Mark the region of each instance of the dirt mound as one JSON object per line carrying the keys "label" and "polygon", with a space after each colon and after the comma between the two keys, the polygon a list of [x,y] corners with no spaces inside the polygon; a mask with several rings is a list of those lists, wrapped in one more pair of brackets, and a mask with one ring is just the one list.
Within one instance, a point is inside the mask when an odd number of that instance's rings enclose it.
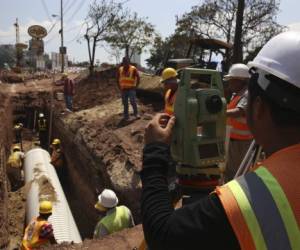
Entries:
{"label": "dirt mound", "polygon": [[115,79],[106,77],[105,72],[96,72],[94,75],[86,78],[84,78],[78,81],[75,88],[74,105],[76,108],[76,110],[80,110],[87,109],[100,105],[104,104],[114,99],[119,96],[120,96],[119,91],[117,87]]}

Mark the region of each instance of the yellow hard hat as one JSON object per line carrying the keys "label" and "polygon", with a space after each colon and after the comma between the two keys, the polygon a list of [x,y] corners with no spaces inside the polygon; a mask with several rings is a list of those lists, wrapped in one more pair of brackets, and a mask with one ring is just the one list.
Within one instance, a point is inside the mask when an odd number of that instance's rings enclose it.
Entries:
{"label": "yellow hard hat", "polygon": [[168,79],[175,77],[178,75],[176,70],[173,68],[165,68],[162,73],[161,78],[161,82],[163,82]]}
{"label": "yellow hard hat", "polygon": [[68,77],[68,73],[65,72],[61,75],[64,77]]}
{"label": "yellow hard hat", "polygon": [[21,150],[20,146],[16,145],[14,146],[13,147],[13,151],[18,151],[16,150],[20,151]]}
{"label": "yellow hard hat", "polygon": [[60,140],[56,138],[57,139],[54,139],[52,143],[53,145],[57,145],[61,143],[61,141]]}
{"label": "yellow hard hat", "polygon": [[52,203],[49,201],[41,201],[39,207],[39,213],[42,214],[51,214],[52,212]]}

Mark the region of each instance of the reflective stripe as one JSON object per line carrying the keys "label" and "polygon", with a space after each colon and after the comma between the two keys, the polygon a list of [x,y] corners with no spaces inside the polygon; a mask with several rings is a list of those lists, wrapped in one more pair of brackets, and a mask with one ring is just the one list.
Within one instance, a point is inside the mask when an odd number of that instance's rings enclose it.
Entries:
{"label": "reflective stripe", "polygon": [[[232,127],[230,135],[230,138],[234,139],[243,140],[249,140],[253,138],[246,121],[245,117],[241,117],[237,118],[228,118],[227,121],[227,125],[231,126]],[[236,95],[230,102],[227,106],[227,109],[233,109],[237,107],[237,105],[242,97],[243,96],[240,96]]]}
{"label": "reflective stripe", "polygon": [[226,184],[230,189],[235,197],[239,206],[248,226],[250,232],[252,236],[255,246],[256,250],[266,250],[266,244],[263,237],[259,224],[255,215],[252,209],[248,199],[242,188],[236,180],[234,180]]}
{"label": "reflective stripe", "polygon": [[128,76],[124,74],[124,66],[120,67],[119,72],[120,77],[119,81],[121,89],[132,88],[136,86],[135,77],[134,78],[133,74],[136,69],[135,67],[130,65],[128,71]]}
{"label": "reflective stripe", "polygon": [[275,204],[271,194],[261,178],[255,173],[250,173],[238,179],[237,180],[243,189],[257,218],[259,224],[267,246],[267,249],[275,249],[290,250],[291,247],[284,223],[282,219],[279,211]]}
{"label": "reflective stripe", "polygon": [[172,93],[174,94],[171,96],[172,90],[170,89],[168,89],[165,95],[165,110],[164,108],[165,113],[170,114],[168,115],[173,115],[174,113],[174,102],[175,104],[176,93]]}
{"label": "reflective stripe", "polygon": [[295,216],[287,198],[285,194],[277,180],[273,176],[265,167],[261,167],[255,171],[258,176],[263,179],[264,183],[269,189],[279,211],[284,222],[285,226],[290,242],[292,249],[296,250],[300,249],[300,234],[298,225]]}
{"label": "reflective stripe", "polygon": [[224,185],[216,188],[216,192],[223,206],[229,221],[232,227],[237,238],[242,249],[249,250],[255,250],[255,245],[247,224],[239,206],[238,205],[237,201],[228,185]]}

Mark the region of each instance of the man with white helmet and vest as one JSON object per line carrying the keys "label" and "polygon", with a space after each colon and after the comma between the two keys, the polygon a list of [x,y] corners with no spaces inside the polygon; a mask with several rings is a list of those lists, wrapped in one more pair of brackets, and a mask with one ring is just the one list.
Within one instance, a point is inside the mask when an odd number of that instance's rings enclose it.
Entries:
{"label": "man with white helmet and vest", "polygon": [[299,187],[300,169],[300,74],[299,66],[300,56],[300,32],[284,32],[271,39],[261,50],[252,62],[248,63],[250,70],[250,79],[248,88],[249,98],[246,115],[249,127],[257,143],[261,145],[266,155],[266,159],[254,167],[252,171],[227,183],[223,186],[216,188],[215,192],[194,203],[175,210],[172,206],[167,188],[166,175],[168,149],[175,118],[171,118],[165,128],[160,127],[159,120],[161,115],[157,115],[147,126],[145,136],[145,146],[143,156],[143,168],[141,176],[143,186],[141,202],[141,208],[144,234],[149,247],[157,250],[161,249],[168,250],[201,248],[206,249],[242,249],[246,250],[255,249],[300,249],[300,191]]}
{"label": "man with white helmet and vest", "polygon": [[94,238],[99,239],[107,235],[123,230],[123,229],[133,227],[134,223],[132,215],[130,210],[126,206],[122,205],[123,206],[118,206],[118,199],[114,191],[108,189],[104,189],[102,193],[98,197],[98,201],[95,205],[95,207],[99,213],[106,215],[100,219],[95,228],[94,233]]}
{"label": "man with white helmet and vest", "polygon": [[56,241],[54,237],[52,224],[48,223],[48,219],[52,214],[52,203],[49,201],[41,201],[39,207],[39,215],[37,218],[33,218],[25,230],[24,236],[22,241],[22,245],[21,249],[23,250],[40,249],[40,247],[45,246],[51,244],[56,244]]}
{"label": "man with white helmet and vest", "polygon": [[120,89],[122,97],[122,101],[124,109],[123,116],[124,120],[128,120],[129,118],[129,114],[128,99],[129,99],[133,109],[133,115],[137,118],[139,118],[137,105],[136,100],[136,87],[139,85],[140,81],[140,77],[138,71],[135,66],[131,65],[128,57],[124,57],[122,63],[117,72],[117,80],[118,88]]}
{"label": "man with white helmet and vest", "polygon": [[233,178],[245,155],[250,145],[253,138],[251,133],[247,124],[245,111],[246,109],[248,97],[248,83],[250,78],[249,69],[247,65],[238,63],[233,65],[230,69],[228,75],[224,75],[224,80],[228,81],[230,90],[232,94],[232,97],[229,104],[227,106],[227,125],[231,127],[230,133],[230,137],[228,157],[227,164],[225,172],[225,181],[229,181]]}
{"label": "man with white helmet and vest", "polygon": [[48,139],[47,126],[47,121],[43,113],[41,113],[39,114],[38,123],[38,129],[40,144],[41,147],[46,150],[48,146],[48,142],[47,144]]}

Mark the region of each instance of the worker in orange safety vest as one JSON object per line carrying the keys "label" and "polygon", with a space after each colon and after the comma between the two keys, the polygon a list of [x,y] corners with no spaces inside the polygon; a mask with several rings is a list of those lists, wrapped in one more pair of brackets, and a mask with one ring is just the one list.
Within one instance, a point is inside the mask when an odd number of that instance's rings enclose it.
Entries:
{"label": "worker in orange safety vest", "polygon": [[27,227],[26,227],[24,236],[22,242],[22,247],[20,247],[24,250],[28,250],[40,248],[41,246],[45,246],[49,244],[56,244],[56,241],[54,237],[52,225],[48,222],[48,218],[52,215],[52,203],[49,201],[42,201],[39,206],[39,215],[37,218],[33,218]]}
{"label": "worker in orange safety vest", "polygon": [[161,83],[165,84],[164,85],[165,99],[165,105],[164,112],[171,116],[174,114],[174,106],[176,97],[176,93],[178,86],[178,82],[177,75],[178,75],[176,70],[172,68],[167,68],[163,70],[161,77]]}
{"label": "worker in orange safety vest", "polygon": [[257,144],[263,148],[266,158],[247,173],[219,187],[215,191],[191,204],[175,209],[172,206],[166,179],[166,169],[172,132],[176,119],[172,117],[165,128],[161,127],[159,120],[161,115],[157,115],[147,126],[144,139],[145,145],[143,152],[143,167],[140,175],[142,183],[141,208],[143,227],[145,238],[150,249],[156,249],[173,250],[202,248],[212,250],[216,249],[269,250],[289,249],[293,250],[300,249],[300,191],[299,187],[300,171],[300,74],[299,66],[300,56],[300,32],[288,31],[277,35],[265,44],[253,61],[248,63],[250,70],[250,78],[248,88],[249,97],[246,112],[247,123]]}
{"label": "worker in orange safety vest", "polygon": [[228,75],[224,75],[224,80],[229,82],[229,88],[232,93],[232,97],[230,102],[227,106],[227,125],[231,127],[230,134],[228,157],[227,164],[224,176],[226,182],[233,178],[243,159],[250,145],[253,138],[251,133],[247,124],[245,111],[246,109],[248,97],[248,91],[247,91],[249,79],[250,78],[249,69],[246,64],[234,64],[230,69]]}
{"label": "worker in orange safety vest", "polygon": [[124,57],[122,63],[117,72],[117,78],[118,88],[120,89],[122,97],[122,103],[124,108],[123,117],[124,121],[129,119],[129,112],[128,99],[129,99],[133,109],[133,114],[137,119],[140,118],[138,111],[136,100],[136,87],[139,85],[140,81],[140,77],[138,71],[136,67],[130,64],[130,61],[128,57]]}

